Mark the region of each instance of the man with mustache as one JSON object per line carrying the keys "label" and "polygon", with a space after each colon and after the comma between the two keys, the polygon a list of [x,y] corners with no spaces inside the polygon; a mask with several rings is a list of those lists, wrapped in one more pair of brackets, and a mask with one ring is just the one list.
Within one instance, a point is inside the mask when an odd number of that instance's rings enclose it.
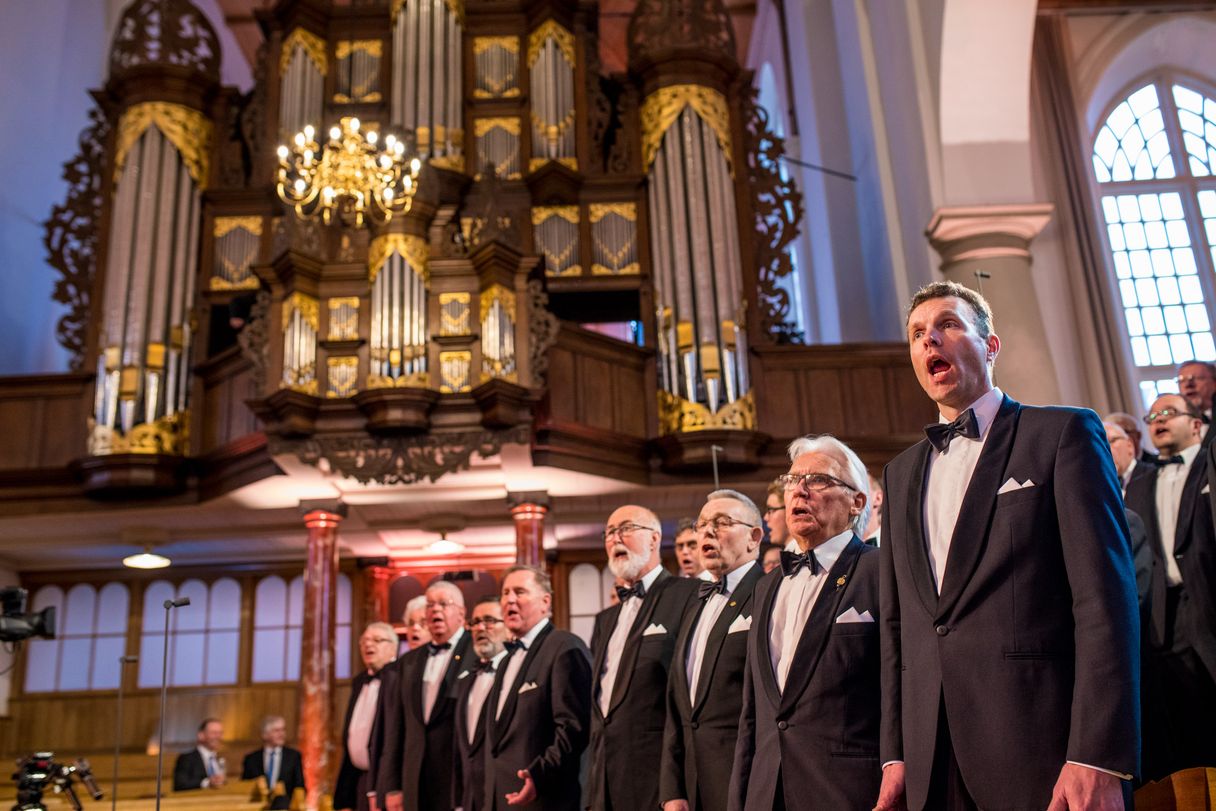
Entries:
{"label": "man with mustache", "polygon": [[664,811],[727,811],[730,772],[723,765],[733,760],[739,721],[748,636],[753,610],[753,592],[763,573],[756,559],[756,549],[763,535],[760,513],[752,499],[733,490],[718,490],[710,493],[694,528],[700,555],[712,580],[699,585],[699,605],[689,611],[678,637],[667,688],[667,718],[662,755],[660,790]]}
{"label": "man with mustache", "polygon": [[939,422],[926,428],[927,437],[887,465],[884,480],[887,519],[881,548],[883,677],[882,734],[883,781],[877,809],[957,809],[1000,808],[1015,811],[1121,809],[1139,762],[1139,689],[1137,600],[1128,530],[1113,462],[1098,415],[1086,409],[1022,406],[993,385],[993,367],[1002,344],[992,329],[992,311],[980,294],[954,282],[935,282],[915,293],[905,327],[912,364],[919,383],[939,409]]}
{"label": "man with mustache", "polygon": [[666,718],[666,694],[668,671],[685,613],[697,599],[699,580],[672,577],[660,564],[661,525],[656,515],[644,506],[626,505],[611,513],[603,535],[610,570],[624,584],[616,588],[621,602],[602,611],[596,617],[592,639],[594,685],[592,697],[591,744],[586,806],[596,811],[629,811],[659,806],[659,775],[656,766],[660,762]]}
{"label": "man with mustache", "polygon": [[375,621],[366,627],[359,640],[360,655],[365,669],[352,679],[350,699],[346,712],[341,739],[344,745],[344,753],[334,789],[334,807],[340,811],[369,811],[368,794],[374,792],[375,783],[372,768],[376,762],[372,754],[374,738],[373,734],[382,684],[381,679],[385,667],[395,660],[399,642],[398,636],[390,624]]}
{"label": "man with mustache", "polygon": [[591,673],[587,647],[576,635],[554,628],[551,622],[552,584],[547,574],[534,567],[516,565],[507,570],[502,582],[501,603],[506,629],[512,638],[506,644],[508,655],[500,664],[487,702],[485,803],[488,811],[518,806],[541,811],[576,811],[581,808],[580,762],[587,745],[589,703],[591,695]]}
{"label": "man with mustache", "polygon": [[396,665],[396,684],[383,700],[384,724],[384,745],[377,773],[376,791],[387,811],[449,811],[454,789],[453,780],[456,686],[460,674],[467,672],[473,664],[470,637],[464,628],[465,606],[462,591],[450,582],[441,580],[433,583],[426,590],[426,610],[431,642],[405,654]]}
{"label": "man with mustache", "polygon": [[472,638],[472,647],[477,659],[470,670],[458,676],[456,707],[456,751],[453,806],[468,811],[484,811],[486,805],[484,796],[485,782],[485,756],[484,752],[486,700],[493,686],[496,671],[506,654],[504,646],[507,634],[498,597],[488,596],[473,605],[469,628]]}
{"label": "man with mustache", "polygon": [[1216,594],[1216,539],[1210,502],[1209,456],[1201,446],[1202,421],[1193,403],[1177,393],[1158,396],[1146,418],[1150,439],[1159,452],[1159,466],[1127,485],[1127,506],[1141,515],[1147,528],[1152,558],[1149,576],[1148,616],[1141,629],[1144,640],[1143,777],[1155,781],[1181,769],[1216,764]]}

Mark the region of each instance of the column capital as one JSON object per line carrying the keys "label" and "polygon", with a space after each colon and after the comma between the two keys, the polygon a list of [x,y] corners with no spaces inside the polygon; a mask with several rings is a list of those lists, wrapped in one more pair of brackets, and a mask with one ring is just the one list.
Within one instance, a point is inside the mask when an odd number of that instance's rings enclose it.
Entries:
{"label": "column capital", "polygon": [[943,269],[961,262],[1007,257],[1030,259],[1030,243],[1050,221],[1055,207],[1049,203],[945,207],[936,210],[926,230],[926,236],[943,261]]}
{"label": "column capital", "polygon": [[547,491],[519,491],[507,493],[507,502],[513,515],[521,508],[538,509],[546,513],[550,505],[550,499]]}
{"label": "column capital", "polygon": [[317,499],[315,500],[300,500],[299,505],[299,512],[304,521],[306,527],[313,528],[336,527],[348,515],[348,506],[341,499]]}

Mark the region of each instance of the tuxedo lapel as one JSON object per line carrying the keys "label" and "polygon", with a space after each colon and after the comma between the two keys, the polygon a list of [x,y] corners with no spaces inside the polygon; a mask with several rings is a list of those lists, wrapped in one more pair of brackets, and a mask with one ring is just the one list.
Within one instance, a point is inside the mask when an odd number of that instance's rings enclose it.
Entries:
{"label": "tuxedo lapel", "polygon": [[753,626],[749,643],[752,647],[750,652],[755,661],[763,688],[774,709],[781,705],[781,693],[777,684],[770,651],[771,619],[777,593],[782,581],[780,570],[776,570],[776,574],[760,587],[757,611],[753,615]]}
{"label": "tuxedo lapel", "polygon": [[672,576],[665,569],[661,570],[643,599],[639,611],[629,632],[617,671],[609,708],[609,715],[613,712],[627,693],[632,678],[643,633],[649,624],[661,595],[666,580]]}
{"label": "tuxedo lapel", "polygon": [[[524,684],[530,665],[538,655],[544,641],[554,628],[551,620],[537,636],[527,650],[524,659],[512,685],[503,684],[510,657],[505,657],[500,663],[502,677],[496,677],[495,686],[491,691],[492,703],[487,711],[491,713],[489,717],[494,725],[493,743],[496,747],[501,741],[502,735],[511,722],[517,702],[519,688]],[[500,717],[494,718],[502,688],[510,691]]]}
{"label": "tuxedo lapel", "polygon": [[1208,502],[1200,496],[1200,490],[1207,481],[1205,456],[1201,451],[1193,461],[1184,485],[1179,505],[1179,513],[1175,529],[1174,548],[1175,555],[1183,553],[1188,545],[1192,536],[1191,529],[1196,506],[1202,504],[1206,507]]}
{"label": "tuxedo lapel", "polygon": [[838,607],[845,592],[861,550],[864,545],[855,535],[843,549],[829,573],[799,639],[784,690],[781,695],[780,709],[782,713],[791,711],[813,676],[835,618],[838,614]]}
{"label": "tuxedo lapel", "polygon": [[693,707],[694,715],[704,704],[713,675],[731,624],[742,614],[745,608],[750,608],[751,599],[755,586],[763,572],[759,564],[755,564],[740,580],[729,596],[728,602],[719,615],[707,639],[705,650],[700,663],[697,694]]}
{"label": "tuxedo lapel", "polygon": [[676,680],[675,700],[680,704],[682,712],[685,716],[691,715],[692,709],[692,702],[689,695],[690,686],[687,676],[687,665],[692,646],[696,628],[706,607],[703,601],[697,610],[687,612],[681,627],[679,639],[683,640],[683,644],[678,645],[674,653],[670,671]]}
{"label": "tuxedo lapel", "polygon": [[444,710],[445,698],[453,695],[454,685],[459,674],[467,669],[467,665],[470,661],[468,657],[471,638],[471,634],[467,631],[461,634],[460,640],[454,647],[443,677],[442,685],[437,694],[435,705],[432,710],[427,726],[448,723]]}
{"label": "tuxedo lapel", "polygon": [[908,528],[907,542],[904,546],[903,552],[919,597],[927,613],[932,616],[936,616],[938,598],[928,554],[928,542],[925,530],[925,494],[929,457],[932,447],[928,440],[922,440],[916,447],[916,453],[912,462],[911,479],[904,526]]}
{"label": "tuxedo lapel", "polygon": [[1006,395],[992,424],[963,499],[950,543],[935,619],[946,616],[962,594],[981,558],[987,542],[988,530],[996,504],[998,491],[1003,481],[1016,434],[1020,405]]}
{"label": "tuxedo lapel", "polygon": [[399,673],[401,681],[399,688],[406,692],[406,707],[419,724],[425,724],[423,717],[423,693],[424,687],[422,679],[430,653],[423,648],[421,653],[405,662]]}

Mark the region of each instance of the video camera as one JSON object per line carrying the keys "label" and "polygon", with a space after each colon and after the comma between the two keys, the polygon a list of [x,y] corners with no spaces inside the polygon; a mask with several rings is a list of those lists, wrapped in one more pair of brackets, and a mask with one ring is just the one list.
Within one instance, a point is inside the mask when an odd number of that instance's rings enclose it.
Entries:
{"label": "video camera", "polygon": [[0,587],[0,642],[16,642],[35,636],[48,639],[55,638],[56,611],[53,605],[35,613],[26,613],[27,590],[18,587]]}
{"label": "video camera", "polygon": [[37,752],[17,762],[17,771],[12,775],[18,787],[16,804],[12,807],[12,811],[47,811],[42,801],[43,794],[48,788],[57,794],[62,793],[73,811],[83,811],[83,807],[74,789],[73,781],[78,780],[95,800],[102,800],[103,794],[95,781],[89,762],[80,758],[73,764],[63,764],[55,762],[53,752]]}

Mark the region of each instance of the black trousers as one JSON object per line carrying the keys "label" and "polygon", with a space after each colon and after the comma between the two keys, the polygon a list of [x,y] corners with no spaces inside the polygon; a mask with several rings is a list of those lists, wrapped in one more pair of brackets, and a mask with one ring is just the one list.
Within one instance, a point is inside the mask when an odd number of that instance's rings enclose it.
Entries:
{"label": "black trousers", "polygon": [[978,807],[967,789],[956,759],[947,721],[943,699],[939,703],[939,717],[937,727],[936,741],[928,794],[925,809],[935,811],[978,811]]}

